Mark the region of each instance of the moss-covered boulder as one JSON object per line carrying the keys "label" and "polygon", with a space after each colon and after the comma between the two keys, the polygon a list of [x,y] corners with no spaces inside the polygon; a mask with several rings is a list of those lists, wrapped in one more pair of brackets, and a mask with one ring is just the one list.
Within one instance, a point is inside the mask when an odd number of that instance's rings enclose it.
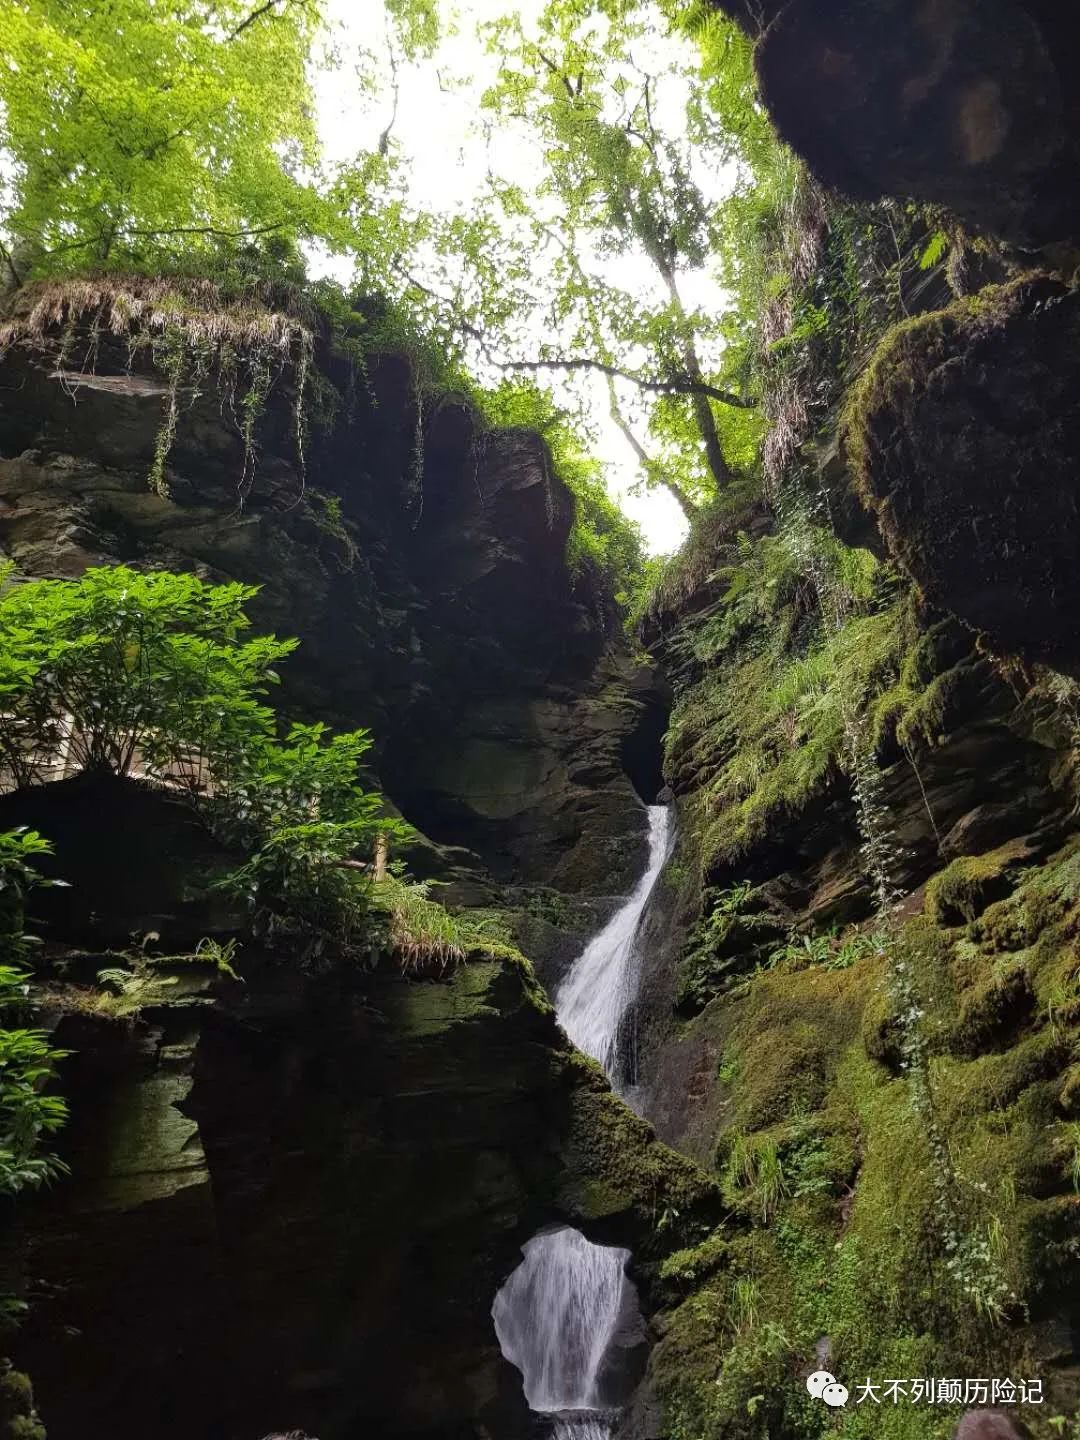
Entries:
{"label": "moss-covered boulder", "polygon": [[33,1276],[53,1282],[15,1341],[14,1359],[36,1377],[41,1410],[53,1440],[75,1440],[87,1433],[175,1440],[193,1433],[263,1434],[285,1422],[328,1440],[358,1434],[525,1438],[530,1432],[519,1376],[500,1354],[490,1314],[496,1290],[520,1259],[522,1245],[547,1224],[572,1223],[592,1239],[630,1249],[643,1305],[655,1307],[659,1267],[671,1252],[702,1240],[723,1218],[719,1186],[699,1165],[659,1144],[651,1127],[614,1095],[598,1066],[570,1048],[529,965],[514,953],[478,954],[440,979],[408,979],[389,963],[369,974],[345,969],[307,976],[248,945],[241,963],[246,983],[193,1012],[182,1001],[156,1003],[148,1013],[110,1022],[75,1011],[62,1018],[56,1037],[78,1051],[65,1066],[73,1113],[61,1146],[79,1182],[59,1187],[25,1215],[22,1242],[0,1257],[13,1272],[32,1254]]}
{"label": "moss-covered boulder", "polygon": [[986,633],[997,648],[1072,668],[1080,662],[1080,484],[1080,297],[1053,280],[1029,277],[1005,287],[994,287],[947,309],[906,322],[889,334],[848,402],[845,439],[866,501],[872,508],[890,550],[932,602]]}
{"label": "moss-covered boulder", "polygon": [[33,1389],[30,1379],[26,1374],[11,1367],[10,1362],[3,1360],[0,1364],[0,1437],[4,1440],[46,1440],[46,1432],[35,1410]]}

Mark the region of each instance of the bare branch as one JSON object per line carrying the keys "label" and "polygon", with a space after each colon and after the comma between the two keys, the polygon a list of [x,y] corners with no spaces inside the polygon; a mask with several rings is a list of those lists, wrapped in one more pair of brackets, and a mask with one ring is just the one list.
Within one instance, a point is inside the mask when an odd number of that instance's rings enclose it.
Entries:
{"label": "bare branch", "polygon": [[578,85],[576,89],[569,78],[543,50],[537,47],[537,53],[545,66],[553,76],[559,80],[566,92],[571,103],[576,103],[580,95],[580,88],[583,78],[579,76]]}
{"label": "bare branch", "polygon": [[[176,235],[207,235],[221,238],[244,239],[278,231],[287,225],[289,221],[284,220],[265,225],[246,229],[226,230],[211,226],[182,226],[178,227],[122,230],[119,236],[111,239],[110,244],[114,243],[116,238],[151,238]],[[42,253],[52,256],[95,245],[106,239],[108,232],[102,231],[88,239],[68,242]]]}
{"label": "bare branch", "polygon": [[640,466],[646,477],[666,489],[676,501],[688,520],[692,520],[697,513],[695,508],[682,492],[660,469],[641,444],[619,406],[613,377],[608,377],[609,409],[610,417],[631,447]]}
{"label": "bare branch", "polygon": [[[661,379],[650,377],[593,357],[544,358],[531,360],[505,359],[495,354],[486,335],[478,328],[459,316],[454,322],[457,328],[477,344],[486,360],[498,369],[525,372],[558,371],[593,371],[615,379],[622,379],[649,393],[658,394],[676,394],[703,397],[740,409],[756,409],[756,401],[738,395],[711,384],[704,379],[694,356],[697,373],[675,373]],[[410,273],[399,266],[398,271],[411,286],[448,309],[453,309],[452,302],[418,280]]]}
{"label": "bare branch", "polygon": [[301,8],[306,8],[306,0],[267,0],[252,12],[232,31],[228,34],[227,39],[231,42],[264,17],[269,15],[274,18],[274,12],[279,4],[284,4],[286,10],[298,4]]}
{"label": "bare branch", "polygon": [[390,117],[386,126],[380,134],[377,149],[380,157],[385,158],[388,152],[391,135],[398,116],[399,100],[400,93],[397,57],[388,27],[387,38],[387,47],[391,71],[392,107]]}
{"label": "bare branch", "polygon": [[[612,378],[622,379],[650,393],[663,394],[698,395],[736,408],[747,409],[757,408],[754,400],[741,397],[711,384],[703,379],[684,374],[676,374],[663,379],[654,379],[590,357],[570,357],[558,359],[500,361],[491,356],[485,348],[486,357],[499,368],[522,370],[564,370],[569,371],[592,370]],[[478,339],[478,332],[474,331],[471,338]]]}

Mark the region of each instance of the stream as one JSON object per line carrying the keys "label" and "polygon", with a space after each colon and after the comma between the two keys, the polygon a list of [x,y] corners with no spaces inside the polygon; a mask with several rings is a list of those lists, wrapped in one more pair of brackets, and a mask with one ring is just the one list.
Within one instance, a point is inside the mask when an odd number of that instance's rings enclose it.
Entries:
{"label": "stream", "polygon": [[[628,1250],[595,1245],[569,1226],[540,1232],[523,1247],[524,1259],[496,1295],[492,1313],[502,1353],[522,1372],[527,1403],[534,1412],[551,1417],[554,1440],[609,1440],[619,1397],[611,1393],[612,1352],[624,1324],[636,1315],[636,1292],[626,1272]],[[601,1063],[616,1092],[625,1096],[633,1081],[632,1052],[624,1025],[640,984],[640,958],[635,944],[642,916],[672,844],[671,812],[664,806],[649,806],[649,844],[647,868],[631,894],[573,964],[555,992],[557,1018],[574,1044]]]}

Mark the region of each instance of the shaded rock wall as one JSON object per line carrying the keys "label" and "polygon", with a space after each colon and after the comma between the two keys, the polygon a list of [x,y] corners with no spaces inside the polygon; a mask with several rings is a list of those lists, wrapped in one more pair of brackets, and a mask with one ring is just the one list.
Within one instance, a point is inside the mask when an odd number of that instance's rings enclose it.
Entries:
{"label": "shaded rock wall", "polygon": [[945,0],[926,6],[906,0],[803,0],[755,5],[719,0],[719,6],[760,38],[756,58],[762,94],[778,130],[822,181],[857,199],[875,199],[885,194],[943,205],[974,226],[1025,245],[1065,241],[1079,233],[1077,102],[1070,61],[1077,42],[1077,21],[1069,8],[1038,0]]}
{"label": "shaded rock wall", "polygon": [[[53,867],[72,888],[41,891],[29,920],[46,941],[38,966],[43,1020],[58,1046],[73,1052],[61,1075],[72,1117],[59,1142],[73,1177],[17,1212],[0,1252],[1,1281],[32,1301],[12,1353],[35,1374],[39,1408],[53,1440],[87,1435],[231,1438],[298,1426],[327,1440],[367,1431],[399,1437],[523,1437],[531,1431],[517,1372],[500,1357],[489,1312],[497,1288],[520,1258],[520,1246],[546,1223],[574,1223],[599,1241],[628,1247],[647,1308],[663,1255],[720,1218],[715,1185],[690,1162],[666,1150],[612,1093],[597,1067],[570,1049],[526,963],[478,954],[443,979],[406,979],[394,965],[304,975],[284,955],[241,944],[242,983],[219,980],[207,964],[175,959],[154,969],[165,982],[138,1010],[107,1004],[91,983],[100,967],[133,962],[112,949],[155,923],[175,950],[210,932],[224,939],[239,917],[186,895],[190,878],[229,861],[203,840],[183,803],[134,783],[80,777],[0,799],[0,822],[48,825],[58,839]],[[132,884],[94,886],[106,849],[109,867]],[[658,1212],[678,1219],[658,1231]]]}
{"label": "shaded rock wall", "polygon": [[[301,1426],[327,1440],[363,1432],[416,1437],[524,1436],[528,1424],[518,1376],[499,1356],[489,1313],[495,1291],[538,1226],[564,1220],[633,1251],[646,1304],[658,1259],[686,1236],[678,1226],[657,1234],[657,1204],[704,1229],[715,1219],[715,1187],[690,1163],[665,1151],[564,1041],[528,970],[483,956],[441,981],[407,982],[393,972],[301,977],[284,957],[243,952],[244,985],[216,995],[188,985],[133,1017],[103,1013],[87,983],[118,949],[152,928],[170,950],[236,932],[240,917],[189,893],[195,871],[223,863],[174,805],[131,786],[100,797],[79,780],[0,800],[4,824],[33,823],[57,839],[56,871],[74,882],[36,916],[48,941],[47,1021],[76,1052],[63,1079],[73,1116],[61,1143],[74,1175],[33,1207],[23,1207],[3,1268],[34,1304],[17,1349],[38,1375],[38,1402],[53,1440],[98,1435],[239,1437]],[[49,347],[7,352],[0,372],[0,547],[26,576],[74,576],[93,563],[161,566],[262,585],[251,618],[304,643],[284,672],[280,709],[298,717],[374,728],[381,785],[429,839],[413,856],[416,871],[453,880],[449,895],[465,903],[541,899],[521,916],[540,947],[563,956],[602,898],[627,890],[645,856],[643,789],[652,783],[664,698],[651,671],[631,665],[600,577],[570,575],[564,558],[572,505],[541,439],[524,431],[482,433],[465,403],[448,395],[418,413],[412,372],[400,356],[373,358],[364,381],[327,354],[319,359],[339,398],[309,438],[304,476],[297,467],[288,379],[280,378],[260,427],[256,471],[242,497],[243,443],[219,388],[185,393],[164,497],[146,488],[166,387],[147,359],[101,342],[92,370],[58,381]]]}
{"label": "shaded rock wall", "polygon": [[885,340],[848,406],[847,437],[863,493],[891,552],[934,603],[960,616],[999,650],[1073,670],[1080,662],[1080,604],[1076,559],[1080,549],[1080,411],[1077,399],[1080,347],[1076,294],[1057,281],[1036,277],[981,291],[977,296],[895,330]]}
{"label": "shaded rock wall", "polygon": [[401,356],[373,357],[364,384],[344,363],[320,357],[339,398],[310,436],[304,477],[298,471],[289,388],[282,378],[261,424],[255,473],[245,497],[236,490],[245,462],[240,431],[215,383],[186,395],[169,464],[167,499],[148,490],[147,477],[163,416],[162,382],[144,356],[131,374],[127,350],[102,343],[92,373],[55,379],[52,352],[12,349],[0,362],[0,393],[19,400],[0,407],[0,547],[26,575],[76,575],[89,564],[124,562],[185,570],[262,585],[251,611],[255,625],[302,636],[303,646],[284,672],[284,705],[298,715],[373,728],[383,786],[411,821],[437,841],[474,849],[499,880],[551,881],[564,889],[613,894],[625,888],[644,852],[644,819],[639,798],[622,770],[621,749],[646,715],[656,682],[629,662],[603,581],[591,574],[571,577],[564,558],[573,505],[540,438],[526,431],[482,432],[465,402],[450,395],[429,404],[419,421],[412,372]]}
{"label": "shaded rock wall", "polygon": [[130,1021],[62,1017],[55,1038],[80,1052],[66,1072],[75,1117],[63,1148],[76,1177],[23,1216],[19,1253],[33,1308],[15,1350],[36,1377],[39,1408],[53,1440],[92,1434],[227,1437],[298,1427],[331,1440],[369,1431],[388,1436],[525,1436],[529,1428],[518,1375],[500,1356],[490,1318],[490,1303],[525,1242],[542,1224],[569,1220],[602,1239],[633,1247],[646,1276],[657,1256],[653,1204],[662,1195],[692,1223],[719,1214],[707,1178],[660,1146],[568,1048],[527,978],[507,962],[475,960],[444,981],[408,983],[393,974],[306,982],[247,953],[245,989],[213,1007],[167,1004]]}

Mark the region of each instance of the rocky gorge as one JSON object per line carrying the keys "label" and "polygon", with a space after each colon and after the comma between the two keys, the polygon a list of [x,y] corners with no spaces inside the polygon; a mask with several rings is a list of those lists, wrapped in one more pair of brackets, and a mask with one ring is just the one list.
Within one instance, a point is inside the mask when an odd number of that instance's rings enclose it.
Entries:
{"label": "rocky gorge", "polygon": [[[1077,532],[1076,117],[1063,61],[1074,26],[1042,1],[733,4],[720,7],[753,34],[763,103],[809,177],[780,240],[788,308],[765,363],[765,419],[784,444],[701,513],[629,637],[604,572],[567,558],[576,502],[541,434],[487,425],[468,396],[427,386],[407,350],[353,355],[312,322],[311,374],[282,362],[253,432],[237,422],[226,366],[178,380],[114,297],[154,300],[146,278],[22,289],[7,298],[0,364],[0,552],[27,582],[117,565],[253,584],[252,625],[303,641],[280,666],[283,715],[373,732],[370,773],[416,835],[406,863],[483,932],[461,961],[412,971],[376,945],[361,963],[292,954],[209,882],[228,858],[178,795],[139,779],[77,774],[0,795],[3,830],[30,825],[55,843],[41,869],[68,884],[30,896],[38,1020],[58,1049],[71,1116],[56,1145],[71,1174],[7,1216],[2,1286],[30,1307],[4,1343],[12,1366],[0,1380],[0,1433],[16,1440],[203,1436],[223,1440],[295,1430],[326,1440],[516,1440],[548,1433],[498,1344],[491,1305],[530,1240],[555,1225],[629,1252],[649,1353],[624,1385],[615,1435],[640,1440],[943,1440],[982,1398],[827,1410],[805,1392],[811,1369],[844,1380],[993,1375],[1040,1382],[1042,1399],[960,1434],[1073,1436],[1080,1404],[1080,1155]],[[632,1108],[559,1028],[550,997],[647,868],[648,810],[669,799],[678,836],[636,930]],[[99,974],[120,955],[158,954],[158,987],[130,1005],[101,1003]],[[205,940],[239,944],[236,975],[193,959]],[[857,309],[835,276],[868,275],[872,303]],[[793,363],[790,339],[809,306],[823,316]],[[159,467],[162,415],[176,412],[175,434]],[[915,260],[890,270],[898,229]]]}

